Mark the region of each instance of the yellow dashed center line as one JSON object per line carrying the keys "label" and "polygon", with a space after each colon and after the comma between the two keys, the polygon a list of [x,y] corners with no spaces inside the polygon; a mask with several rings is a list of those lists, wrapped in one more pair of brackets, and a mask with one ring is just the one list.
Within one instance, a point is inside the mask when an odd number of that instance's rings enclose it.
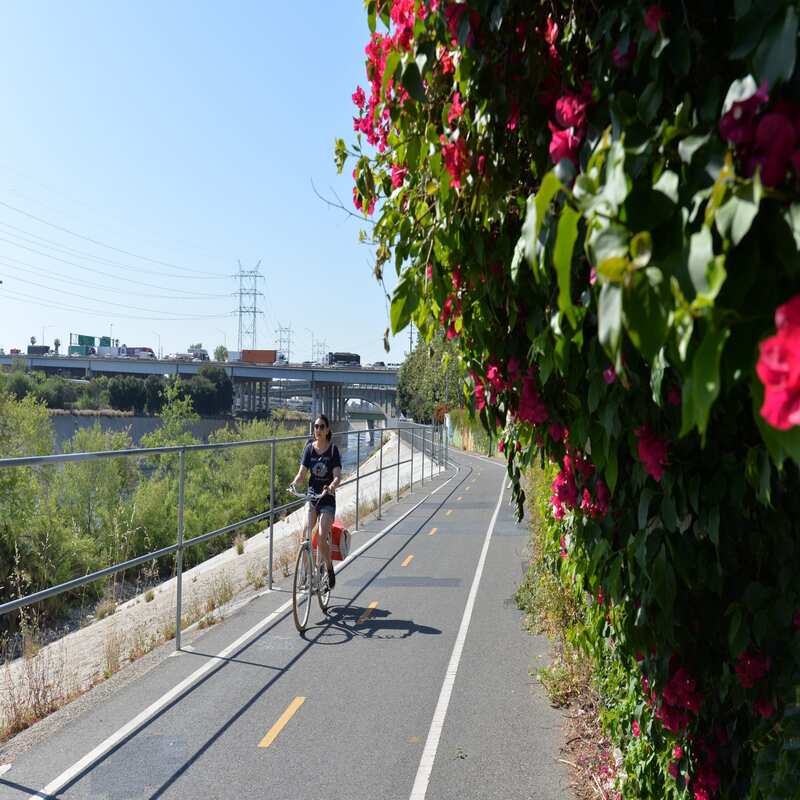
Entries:
{"label": "yellow dashed center line", "polygon": [[429,533],[429,536],[435,535],[438,529],[437,527],[433,527]]}
{"label": "yellow dashed center line", "polygon": [[372,612],[378,605],[378,601],[372,601],[369,605],[362,613],[356,621],[356,625],[360,625],[370,616]]}
{"label": "yellow dashed center line", "polygon": [[299,696],[294,699],[276,722],[264,737],[258,744],[258,748],[268,748],[271,744],[305,701],[305,697]]}
{"label": "yellow dashed center line", "polygon": [[409,554],[404,560],[400,566],[405,567],[409,565],[412,560],[413,560],[414,556],[413,554]]}
{"label": "yellow dashed center line", "polygon": [[445,512],[445,516],[448,516],[452,514],[452,509],[449,509]]}

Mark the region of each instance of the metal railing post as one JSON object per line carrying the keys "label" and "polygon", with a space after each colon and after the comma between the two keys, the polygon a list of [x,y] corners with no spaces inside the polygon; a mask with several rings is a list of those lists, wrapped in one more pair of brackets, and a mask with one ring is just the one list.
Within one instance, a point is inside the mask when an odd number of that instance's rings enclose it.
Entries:
{"label": "metal railing post", "polygon": [[382,482],[383,460],[383,434],[381,431],[380,438],[379,467],[379,475],[378,510],[377,519],[382,519]]}
{"label": "metal railing post", "polygon": [[395,500],[399,502],[400,496],[400,471],[401,451],[400,428],[398,423],[397,432],[397,479],[396,496]]}
{"label": "metal railing post", "polygon": [[274,530],[274,514],[273,510],[275,506],[275,465],[276,461],[275,454],[275,440],[271,442],[270,471],[270,522],[269,545],[268,580],[268,587],[271,591],[273,587],[273,552]]}
{"label": "metal railing post", "polygon": [[185,451],[182,447],[179,452],[179,486],[177,530],[178,548],[176,556],[176,651],[181,650],[182,595],[182,564],[184,529],[184,496],[185,474]]}
{"label": "metal railing post", "polygon": [[411,429],[411,458],[410,463],[411,467],[410,478],[410,493],[413,494],[413,476],[414,454],[414,449],[415,429],[413,426]]}
{"label": "metal railing post", "polygon": [[360,508],[359,501],[360,473],[360,435],[361,431],[357,431],[357,464],[356,487],[356,530],[360,530]]}
{"label": "metal railing post", "polygon": [[422,457],[421,462],[421,475],[420,486],[424,488],[424,477],[425,467],[424,463],[425,459],[425,444],[426,446],[425,428],[426,427],[422,426],[422,436],[421,453]]}

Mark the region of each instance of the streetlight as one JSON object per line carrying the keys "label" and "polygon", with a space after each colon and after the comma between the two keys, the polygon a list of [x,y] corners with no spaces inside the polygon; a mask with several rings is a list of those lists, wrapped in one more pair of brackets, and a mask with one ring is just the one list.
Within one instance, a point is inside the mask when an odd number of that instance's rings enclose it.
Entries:
{"label": "streetlight", "polygon": [[158,346],[159,360],[163,358],[163,354],[161,344],[161,337],[159,333],[153,330],[154,331],[150,331],[155,334],[158,338]]}
{"label": "streetlight", "polygon": [[48,324],[50,325],[46,325],[42,326],[42,331],[41,344],[44,345],[45,341],[45,332],[46,330],[57,326],[53,324]]}
{"label": "streetlight", "polygon": [[311,359],[312,363],[315,359],[315,355],[314,338],[315,340],[314,332],[308,328],[303,329],[311,334]]}
{"label": "streetlight", "polygon": [[223,345],[227,351],[227,335],[225,331],[223,329],[215,328],[215,330],[223,334]]}

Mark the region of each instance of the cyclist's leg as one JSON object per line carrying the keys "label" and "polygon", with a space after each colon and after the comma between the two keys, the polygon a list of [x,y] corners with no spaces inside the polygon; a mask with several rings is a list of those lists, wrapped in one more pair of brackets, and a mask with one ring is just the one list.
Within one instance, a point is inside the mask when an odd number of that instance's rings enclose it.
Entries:
{"label": "cyclist's leg", "polygon": [[332,570],[331,551],[331,531],[334,518],[334,513],[332,509],[323,507],[320,511],[320,536],[318,537],[320,553],[328,570]]}
{"label": "cyclist's leg", "polygon": [[[314,529],[317,523],[318,513],[313,503],[309,501],[306,504],[306,516],[304,533],[311,544]],[[312,562],[316,567],[317,563],[317,558],[318,548],[312,548]]]}

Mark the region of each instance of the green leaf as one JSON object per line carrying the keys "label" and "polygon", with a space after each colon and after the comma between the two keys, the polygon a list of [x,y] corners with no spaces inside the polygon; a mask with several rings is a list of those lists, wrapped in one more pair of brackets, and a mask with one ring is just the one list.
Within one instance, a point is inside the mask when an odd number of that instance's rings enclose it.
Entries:
{"label": "green leaf", "polygon": [[689,136],[680,141],[678,145],[679,156],[683,162],[690,164],[695,153],[704,145],[709,141],[711,133],[707,133],[704,135],[695,135]]}
{"label": "green leaf", "polygon": [[679,177],[675,172],[666,169],[661,175],[658,180],[653,186],[654,190],[663,194],[670,199],[673,203],[677,204],[679,197],[678,193]]}
{"label": "green leaf", "polygon": [[598,275],[608,281],[614,283],[621,283],[625,275],[628,271],[631,263],[626,256],[619,256],[606,259],[599,264],[596,269]]}
{"label": "green leaf", "polygon": [[669,58],[670,64],[676,76],[681,77],[686,76],[689,72],[691,64],[691,57],[688,34],[683,30],[677,32],[669,48]]}
{"label": "green leaf", "polygon": [[649,505],[654,493],[653,489],[646,487],[641,491],[639,502],[637,520],[639,529],[645,531],[649,517]]}
{"label": "green leaf", "polygon": [[614,494],[618,476],[618,467],[617,450],[613,443],[609,442],[609,450],[605,473],[604,473],[606,482],[611,493]]}
{"label": "green leaf", "polygon": [[625,172],[625,149],[619,140],[612,142],[608,152],[606,164],[606,181],[602,194],[611,206],[613,214],[616,214],[618,209],[624,202],[628,192],[627,178]]}
{"label": "green leaf", "polygon": [[401,83],[411,97],[419,102],[424,103],[426,99],[424,88],[419,69],[415,61],[411,61],[405,65],[401,79]]}
{"label": "green leaf", "polygon": [[710,329],[706,334],[692,361],[691,372],[684,385],[682,393],[683,402],[681,436],[685,435],[696,426],[700,434],[704,438],[710,410],[720,391],[719,365],[722,351],[730,333],[729,329]]}
{"label": "green leaf", "polygon": [[640,118],[646,123],[650,123],[655,117],[661,104],[663,97],[663,93],[660,82],[654,81],[646,86],[640,97],[638,105],[638,110]]}
{"label": "green leaf", "polygon": [[688,265],[690,277],[698,296],[709,300],[714,298],[720,289],[725,276],[723,256],[715,257],[713,251],[713,241],[711,232],[705,225],[699,232],[691,236],[690,243]]}
{"label": "green leaf", "polygon": [[619,353],[620,336],[622,323],[622,290],[620,286],[607,283],[601,287],[598,303],[598,333],[601,344],[612,361],[616,366]]}
{"label": "green leaf", "polygon": [[388,86],[388,82],[394,78],[400,65],[401,57],[399,52],[395,50],[392,50],[387,57],[382,79],[382,91],[385,95]]}
{"label": "green leaf", "polygon": [[522,227],[521,238],[524,242],[525,254],[531,268],[535,270],[537,266],[537,252],[536,247],[542,223],[553,198],[562,187],[561,183],[551,170],[544,177],[537,193],[529,197],[526,204],[526,216]]}
{"label": "green leaf", "polygon": [[556,271],[559,289],[558,301],[559,309],[566,314],[574,328],[575,325],[575,316],[571,298],[571,272],[574,247],[578,234],[578,222],[581,217],[580,212],[574,210],[570,206],[566,206],[563,210],[558,224],[554,249],[553,260]]}
{"label": "green leaf", "polygon": [[376,0],[370,0],[367,5],[368,26],[371,34],[374,34],[376,30]]}
{"label": "green leaf", "polygon": [[764,387],[754,371],[751,380],[751,393],[753,404],[753,415],[758,428],[764,442],[774,463],[780,468],[787,457],[791,458],[800,466],[800,426],[796,426],[786,431],[779,430],[768,424],[761,414],[761,410],[764,399]]}
{"label": "green leaf", "polygon": [[731,616],[728,632],[728,641],[732,657],[736,658],[744,651],[749,642],[749,633],[740,607],[736,606]]}
{"label": "green leaf", "polygon": [[738,245],[748,232],[758,212],[762,194],[760,182],[757,177],[746,186],[739,189],[717,210],[714,220],[718,231],[724,237],[730,237],[734,245]]}
{"label": "green leaf", "polygon": [[650,379],[650,383],[653,399],[658,406],[662,406],[662,386],[663,378],[667,364],[664,347],[656,355],[651,366]]}
{"label": "green leaf", "polygon": [[413,269],[407,269],[400,279],[393,293],[390,311],[390,318],[393,334],[398,334],[409,322],[419,300]]}
{"label": "green leaf", "polygon": [[676,584],[674,572],[670,563],[667,557],[665,545],[662,545],[652,567],[652,571],[654,586],[656,590],[656,600],[663,611],[669,614],[673,614],[673,609],[676,593]]}
{"label": "green leaf", "polygon": [[651,258],[652,254],[653,246],[651,234],[646,230],[637,234],[632,240],[630,246],[631,255],[634,264],[637,268],[646,267]]}
{"label": "green leaf", "polygon": [[627,231],[619,225],[611,225],[599,230],[595,229],[590,236],[587,245],[587,249],[590,262],[596,266],[609,259],[623,257],[627,257],[629,246],[629,239]]}
{"label": "green leaf", "polygon": [[647,361],[651,363],[667,339],[669,314],[668,307],[669,295],[661,271],[654,267],[649,267],[642,274],[638,274],[624,293],[623,309],[625,326],[631,340]]}
{"label": "green leaf", "polygon": [[753,62],[759,82],[766,81],[771,89],[779,81],[788,81],[793,74],[795,65],[798,28],[798,19],[797,12],[793,5],[787,5],[784,16],[774,20],[767,29],[764,36],[753,57]]}

